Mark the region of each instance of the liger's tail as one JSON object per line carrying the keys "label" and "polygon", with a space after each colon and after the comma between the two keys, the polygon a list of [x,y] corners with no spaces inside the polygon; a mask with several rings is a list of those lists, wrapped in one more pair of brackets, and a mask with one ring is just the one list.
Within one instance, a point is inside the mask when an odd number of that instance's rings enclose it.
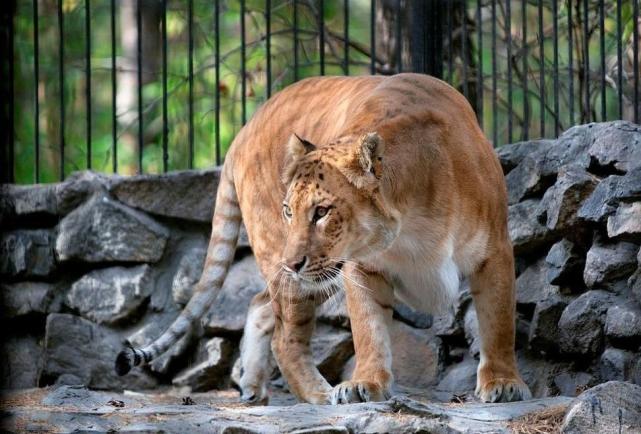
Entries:
{"label": "liger's tail", "polygon": [[199,320],[210,308],[215,300],[223,284],[234,256],[241,222],[241,213],[233,180],[231,162],[229,158],[223,168],[217,194],[212,225],[212,233],[202,275],[189,302],[182,312],[169,328],[160,337],[150,344],[142,348],[135,348],[130,345],[118,354],[115,363],[115,369],[118,375],[125,375],[135,366],[149,362],[165,352],[190,330],[195,321]]}

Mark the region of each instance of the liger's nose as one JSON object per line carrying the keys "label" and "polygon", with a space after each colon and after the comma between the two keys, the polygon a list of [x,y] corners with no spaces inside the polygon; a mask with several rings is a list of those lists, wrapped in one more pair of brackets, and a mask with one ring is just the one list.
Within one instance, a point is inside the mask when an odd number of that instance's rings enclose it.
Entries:
{"label": "liger's nose", "polygon": [[307,256],[304,256],[297,258],[287,261],[286,264],[288,268],[297,273],[301,271],[303,269],[307,262]]}

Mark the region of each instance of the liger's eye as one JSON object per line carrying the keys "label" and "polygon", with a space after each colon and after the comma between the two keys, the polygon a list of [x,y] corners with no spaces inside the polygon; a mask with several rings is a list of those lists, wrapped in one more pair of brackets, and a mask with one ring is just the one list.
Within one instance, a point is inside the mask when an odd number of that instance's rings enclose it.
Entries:
{"label": "liger's eye", "polygon": [[283,204],[283,211],[284,215],[288,218],[291,218],[292,216],[292,211],[290,207],[286,204]]}
{"label": "liger's eye", "polygon": [[316,221],[326,216],[329,210],[329,208],[327,207],[320,207],[320,206],[316,208],[313,220]]}

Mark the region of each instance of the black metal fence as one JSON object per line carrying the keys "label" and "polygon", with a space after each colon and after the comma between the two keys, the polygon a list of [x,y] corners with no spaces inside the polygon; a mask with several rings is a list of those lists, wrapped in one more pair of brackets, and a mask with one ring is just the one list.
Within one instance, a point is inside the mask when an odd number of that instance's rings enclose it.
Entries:
{"label": "black metal fence", "polygon": [[360,0],[5,0],[1,14],[2,52],[0,87],[2,106],[2,177],[3,182],[36,183],[63,179],[74,170],[89,169],[118,173],[153,173],[220,164],[233,137],[260,104],[285,85],[308,76],[331,74],[389,74],[411,71],[433,74],[456,86],[471,102],[485,131],[495,145],[538,137],[552,137],[573,124],[625,118],[639,123],[639,0],[558,0]]}

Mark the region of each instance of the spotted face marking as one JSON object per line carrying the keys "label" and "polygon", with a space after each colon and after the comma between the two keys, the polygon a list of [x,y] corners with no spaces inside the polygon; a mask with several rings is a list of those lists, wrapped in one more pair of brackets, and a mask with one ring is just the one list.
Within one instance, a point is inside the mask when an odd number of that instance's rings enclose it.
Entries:
{"label": "spotted face marking", "polygon": [[310,286],[322,288],[339,276],[345,261],[358,260],[375,249],[385,247],[393,237],[389,233],[395,233],[395,222],[389,222],[389,217],[385,216],[372,196],[372,190],[366,190],[354,184],[344,172],[342,167],[351,156],[345,147],[327,146],[304,154],[291,169],[291,178],[283,204],[283,216],[287,229],[287,237],[281,258],[285,269],[294,279],[299,279]]}

